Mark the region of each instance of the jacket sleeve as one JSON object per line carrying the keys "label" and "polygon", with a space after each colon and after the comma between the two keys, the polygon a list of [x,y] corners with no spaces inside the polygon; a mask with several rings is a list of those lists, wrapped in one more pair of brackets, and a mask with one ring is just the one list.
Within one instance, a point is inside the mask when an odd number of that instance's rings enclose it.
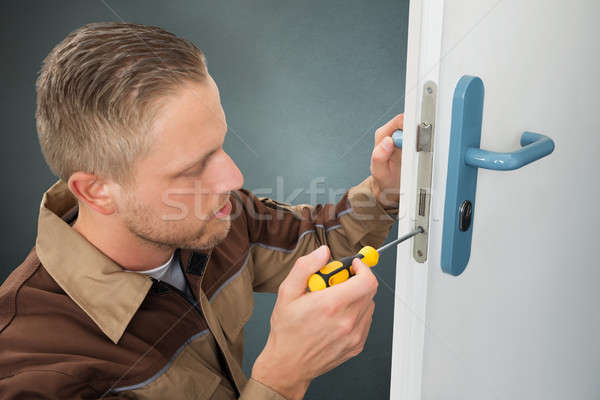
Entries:
{"label": "jacket sleeve", "polygon": [[281,282],[285,279],[297,258],[310,252],[322,245],[329,246],[332,260],[354,254],[366,245],[377,247],[382,245],[392,225],[397,219],[398,208],[385,210],[376,200],[371,190],[371,175],[360,183],[347,191],[337,203],[320,204],[313,206],[305,204],[297,205],[286,204],[266,198],[260,198],[245,190],[238,191],[246,216],[248,232],[250,239],[251,270],[253,274],[253,287],[255,292],[276,292]]}
{"label": "jacket sleeve", "polygon": [[242,391],[240,395],[239,400],[287,400],[284,396],[273,390],[267,386],[251,378],[250,378]]}

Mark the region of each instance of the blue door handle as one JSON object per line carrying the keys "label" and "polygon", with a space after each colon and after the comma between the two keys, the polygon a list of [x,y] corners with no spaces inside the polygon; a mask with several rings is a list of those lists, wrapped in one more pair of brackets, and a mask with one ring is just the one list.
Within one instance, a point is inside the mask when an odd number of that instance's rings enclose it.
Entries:
{"label": "blue door handle", "polygon": [[546,156],[553,152],[555,146],[553,140],[544,135],[531,132],[523,132],[520,142],[522,148],[508,153],[487,151],[480,148],[484,93],[483,81],[478,77],[465,75],[459,80],[455,89],[452,106],[452,115],[444,213],[442,240],[441,266],[443,271],[454,276],[460,275],[467,266],[470,256],[475,210],[475,197],[477,184],[478,168],[493,170],[514,170]]}
{"label": "blue door handle", "polygon": [[393,132],[392,138],[394,143],[396,147],[401,148],[402,148],[403,142],[403,131],[401,130],[397,130]]}
{"label": "blue door handle", "polygon": [[468,148],[465,153],[465,163],[473,167],[494,170],[514,170],[519,168],[552,153],[555,147],[553,140],[546,136],[541,134],[530,132],[524,132],[521,137],[520,143],[522,148],[512,152],[495,152],[472,147]]}

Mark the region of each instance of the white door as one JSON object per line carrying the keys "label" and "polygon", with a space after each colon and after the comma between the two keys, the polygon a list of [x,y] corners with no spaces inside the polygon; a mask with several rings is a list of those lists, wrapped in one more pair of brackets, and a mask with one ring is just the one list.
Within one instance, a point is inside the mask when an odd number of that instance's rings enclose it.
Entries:
{"label": "white door", "polygon": [[[417,154],[415,150],[416,127],[420,122],[422,92],[426,80],[437,84],[437,97],[427,261],[419,264],[413,257],[412,243],[398,248],[398,254],[391,387],[391,399],[600,399],[600,82],[600,0],[411,0],[406,88],[404,146],[399,235],[411,230],[415,223]],[[470,259],[463,273],[455,276],[442,272],[441,263],[453,97],[458,81],[465,75],[480,77],[485,89],[480,148],[502,153],[519,149],[523,131],[539,132],[555,142],[554,153],[514,171],[478,170]]]}

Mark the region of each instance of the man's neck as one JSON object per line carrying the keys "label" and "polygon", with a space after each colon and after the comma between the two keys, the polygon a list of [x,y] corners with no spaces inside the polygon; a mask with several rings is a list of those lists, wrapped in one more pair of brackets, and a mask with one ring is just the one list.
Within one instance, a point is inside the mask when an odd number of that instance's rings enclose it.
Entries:
{"label": "man's neck", "polygon": [[131,232],[123,224],[119,224],[107,217],[108,221],[97,221],[86,212],[84,208],[80,207],[77,219],[72,227],[78,232],[99,250],[118,264],[125,269],[135,271],[140,271],[152,269],[165,263],[171,258],[174,249],[167,247],[161,247],[143,240]]}

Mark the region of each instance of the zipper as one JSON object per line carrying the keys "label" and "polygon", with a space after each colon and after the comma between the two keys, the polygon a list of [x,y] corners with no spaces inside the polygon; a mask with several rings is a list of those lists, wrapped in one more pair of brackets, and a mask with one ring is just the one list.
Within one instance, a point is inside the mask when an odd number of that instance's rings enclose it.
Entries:
{"label": "zipper", "polygon": [[202,285],[203,279],[207,269],[212,255],[213,249],[212,247],[207,255],[207,259],[206,259],[204,267],[200,276],[199,283],[200,289],[202,292]]}
{"label": "zipper", "polygon": [[[161,284],[166,285],[173,291],[175,292],[187,302],[185,303],[187,303],[191,304],[194,308],[200,315],[205,321],[204,315],[202,311],[198,301],[192,302],[185,294],[185,293],[178,288],[165,281],[160,281],[154,278],[155,277],[150,277],[153,282],[157,282],[157,284]],[[190,288],[189,284],[186,278],[186,286],[187,284]],[[185,274],[184,277],[185,279]]]}

